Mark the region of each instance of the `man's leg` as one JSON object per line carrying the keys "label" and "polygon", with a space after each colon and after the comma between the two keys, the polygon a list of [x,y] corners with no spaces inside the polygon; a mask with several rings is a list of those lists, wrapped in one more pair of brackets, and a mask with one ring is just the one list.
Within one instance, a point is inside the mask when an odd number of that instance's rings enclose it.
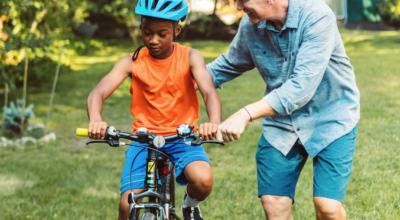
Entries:
{"label": "man's leg", "polygon": [[308,157],[308,155],[302,145],[296,143],[287,155],[285,156],[280,152],[274,148],[267,142],[263,136],[262,136],[258,144],[256,155],[258,186],[258,196],[260,197],[267,219],[272,220],[278,219],[287,220],[293,219],[291,212],[291,206],[294,201],[295,189],[300,173]]}
{"label": "man's leg", "polygon": [[343,207],[341,202],[337,201],[337,200],[320,197],[314,197],[314,202],[316,210],[318,220],[345,220],[346,218],[346,213]]}
{"label": "man's leg", "polygon": [[314,173],[314,202],[318,220],[346,220],[346,213],[342,205],[346,191],[352,168],[356,142],[357,130],[357,125],[350,133],[334,141],[323,150],[313,159]]}
{"label": "man's leg", "polygon": [[262,197],[261,195],[261,200],[265,213],[267,219],[270,220],[293,220],[292,214],[291,212],[291,208],[293,201],[290,197],[283,196],[263,195]]}

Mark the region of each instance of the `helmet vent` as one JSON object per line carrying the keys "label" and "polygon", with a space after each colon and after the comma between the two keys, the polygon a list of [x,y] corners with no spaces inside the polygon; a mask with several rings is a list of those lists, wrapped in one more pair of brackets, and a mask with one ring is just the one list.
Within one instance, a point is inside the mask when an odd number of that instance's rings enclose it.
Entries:
{"label": "helmet vent", "polygon": [[139,0],[138,5],[141,6],[141,0]]}
{"label": "helmet vent", "polygon": [[160,12],[170,5],[172,2],[170,1],[167,2],[166,1],[158,11],[159,12]]}
{"label": "helmet vent", "polygon": [[154,0],[152,5],[151,10],[154,10],[156,7],[158,3],[158,0]]}
{"label": "helmet vent", "polygon": [[145,8],[148,9],[148,0],[145,0]]}
{"label": "helmet vent", "polygon": [[176,11],[182,8],[182,2],[179,3],[179,4],[169,11],[171,12]]}

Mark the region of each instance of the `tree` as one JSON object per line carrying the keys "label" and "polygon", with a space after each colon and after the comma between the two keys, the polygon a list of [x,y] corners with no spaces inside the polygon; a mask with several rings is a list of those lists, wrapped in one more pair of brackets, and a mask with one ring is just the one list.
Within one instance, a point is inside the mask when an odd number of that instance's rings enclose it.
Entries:
{"label": "tree", "polygon": [[[44,55],[53,45],[54,40],[61,40],[70,38],[72,34],[71,30],[78,22],[82,21],[87,14],[85,14],[86,7],[86,3],[78,0],[3,0],[0,4],[0,38],[2,39],[0,42],[0,81],[8,82],[13,87],[15,87],[15,83],[21,80],[23,65],[20,64],[24,59],[26,51],[29,51],[30,59],[37,57],[44,57],[44,60],[51,61],[50,57]],[[34,74],[43,74],[39,70]]]}
{"label": "tree", "polygon": [[135,8],[138,1],[136,0],[87,0],[88,3],[87,12],[89,15],[86,20],[92,23],[99,24],[100,28],[115,27],[123,27],[127,29],[131,38],[133,39],[135,45],[137,45],[136,37],[137,37],[140,24],[140,16],[134,15]]}

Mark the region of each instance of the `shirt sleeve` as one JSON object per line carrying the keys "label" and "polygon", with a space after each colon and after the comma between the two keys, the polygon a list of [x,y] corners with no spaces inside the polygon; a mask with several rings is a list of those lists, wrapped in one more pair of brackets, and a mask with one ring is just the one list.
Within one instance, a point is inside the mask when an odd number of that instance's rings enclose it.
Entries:
{"label": "shirt sleeve", "polygon": [[325,15],[320,18],[315,20],[303,30],[303,40],[297,54],[293,73],[287,81],[280,87],[271,92],[263,98],[275,111],[282,115],[288,115],[307,104],[311,99],[316,91],[324,75],[335,46],[336,20],[333,15]]}
{"label": "shirt sleeve", "polygon": [[254,68],[255,66],[251,57],[249,49],[247,43],[247,35],[251,33],[246,33],[246,29],[243,25],[245,18],[243,18],[239,27],[238,32],[231,43],[229,49],[227,53],[223,54],[211,63],[207,64],[207,68],[211,75],[213,79],[214,84],[216,88],[221,88],[221,84],[232,80],[241,75],[245,72],[250,70]]}

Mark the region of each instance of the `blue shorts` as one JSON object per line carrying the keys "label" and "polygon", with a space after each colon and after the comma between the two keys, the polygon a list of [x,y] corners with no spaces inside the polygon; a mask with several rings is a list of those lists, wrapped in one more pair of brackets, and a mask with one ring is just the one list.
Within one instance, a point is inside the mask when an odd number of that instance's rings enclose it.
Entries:
{"label": "blue shorts", "polygon": [[[144,182],[146,171],[146,159],[149,151],[145,148],[142,152],[143,147],[132,146],[132,144],[137,145],[147,146],[147,144],[142,144],[137,142],[133,142],[130,147],[126,150],[125,155],[126,155],[125,162],[121,178],[121,186],[120,190],[121,194],[127,190],[144,188]],[[211,165],[210,161],[207,154],[202,146],[191,146],[184,144],[165,144],[165,146],[159,149],[162,152],[168,155],[171,159],[175,166],[176,182],[180,185],[185,185],[188,183],[185,176],[182,173],[185,167],[190,163],[194,161],[206,161]],[[132,169],[132,189],[130,182],[130,172],[132,163],[135,156],[136,158]],[[176,142],[183,142],[183,140],[177,140]],[[137,157],[136,156],[140,151],[140,153]],[[192,139],[186,139],[188,141]]]}
{"label": "blue shorts", "polygon": [[[294,200],[295,194],[295,188],[301,171],[308,157],[308,154],[302,145],[298,143],[295,144],[286,157],[268,143],[262,135],[258,145],[256,156],[258,184],[258,196],[269,195],[288,196]],[[313,185],[313,197],[323,197],[332,199],[343,202],[352,168],[356,142],[357,130],[357,125],[350,133],[343,136],[329,145],[319,153],[313,159],[314,178]]]}

